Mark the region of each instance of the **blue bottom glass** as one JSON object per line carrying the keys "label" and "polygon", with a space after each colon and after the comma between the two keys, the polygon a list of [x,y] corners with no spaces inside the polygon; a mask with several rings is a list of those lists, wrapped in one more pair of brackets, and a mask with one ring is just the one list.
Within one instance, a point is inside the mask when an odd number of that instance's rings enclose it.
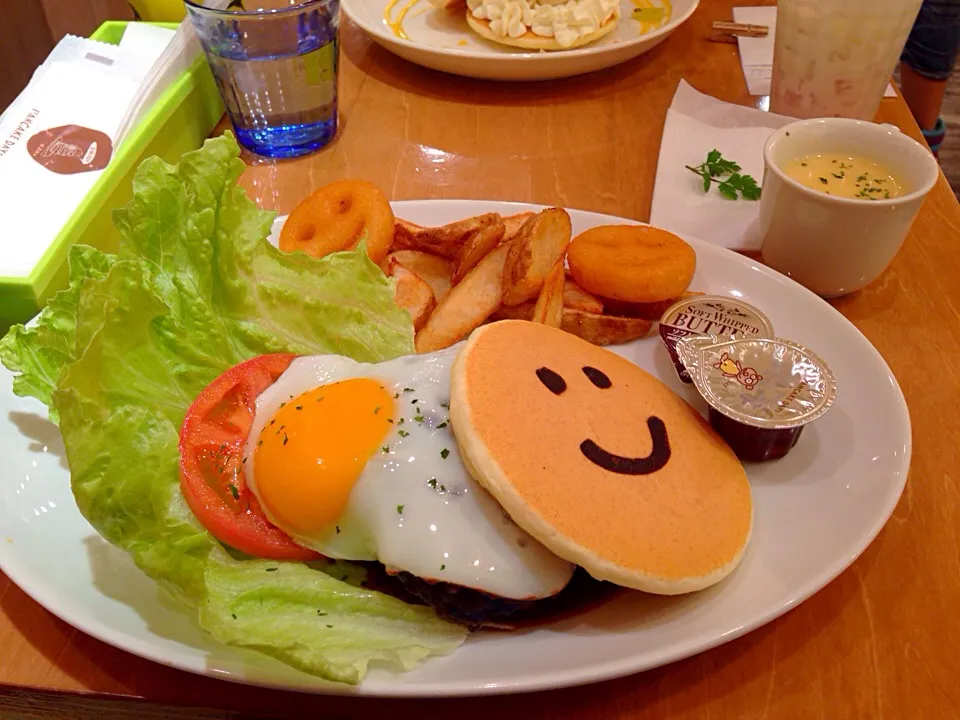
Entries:
{"label": "blue bottom glass", "polygon": [[[244,147],[257,154],[274,158],[296,157],[322,148],[334,139],[337,129],[339,29],[339,4],[337,0],[317,0],[310,3],[295,5],[287,12],[213,12],[189,4],[191,15],[239,142]],[[291,0],[272,3],[281,8]]]}
{"label": "blue bottom glass", "polygon": [[289,158],[301,156],[322,148],[331,142],[336,135],[337,125],[336,116],[330,119],[311,123],[303,123],[270,127],[256,127],[246,128],[233,124],[238,141],[242,146],[259,155],[275,158]]}

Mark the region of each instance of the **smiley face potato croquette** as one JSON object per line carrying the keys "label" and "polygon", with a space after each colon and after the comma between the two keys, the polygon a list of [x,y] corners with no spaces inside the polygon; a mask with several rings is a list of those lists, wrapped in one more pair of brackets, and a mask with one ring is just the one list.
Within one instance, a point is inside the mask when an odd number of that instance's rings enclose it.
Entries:
{"label": "smiley face potato croquette", "polygon": [[462,348],[454,364],[451,382],[451,415],[462,458],[476,480],[490,492],[518,525],[562,558],[585,568],[593,577],[647,592],[670,595],[700,590],[722,580],[740,564],[752,530],[752,498],[746,475],[735,455],[694,408],[658,380],[620,356],[554,328],[522,321],[502,321],[477,329]]}

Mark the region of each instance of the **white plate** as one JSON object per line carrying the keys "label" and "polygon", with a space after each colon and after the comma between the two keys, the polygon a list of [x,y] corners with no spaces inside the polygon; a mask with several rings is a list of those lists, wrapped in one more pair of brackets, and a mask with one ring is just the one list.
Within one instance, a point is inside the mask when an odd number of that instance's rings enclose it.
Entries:
{"label": "white plate", "polygon": [[[128,556],[104,542],[79,514],[72,497],[59,434],[38,402],[12,396],[9,373],[3,370],[0,391],[0,456],[5,464],[0,490],[0,568],[35,600],[73,626],[119,648],[185,670],[240,682],[309,691],[389,696],[437,696],[508,692],[560,687],[621,676],[678,660],[731,640],[779,616],[813,594],[846,568],[872,541],[894,509],[906,481],[910,455],[910,426],[906,405],[894,377],[878,353],[856,329],[826,303],[788,279],[731,252],[693,240],[698,256],[695,289],[742,298],[767,312],[778,334],[810,346],[830,364],[839,384],[839,398],[830,413],[807,429],[798,445],[784,460],[747,468],[755,499],[755,530],[741,567],[723,583],[699,594],[664,599],[630,592],[603,606],[548,626],[513,633],[479,632],[451,656],[431,660],[404,676],[374,670],[357,689],[329,685],[255,653],[222,647],[198,629],[191,617],[168,604],[155,584],[135,569]],[[512,214],[526,208],[514,204],[472,201],[415,201],[395,203],[397,215],[428,226],[490,211]],[[694,390],[680,383],[658,338],[652,337],[615,349],[703,408]],[[572,211],[574,230],[624,221],[604,215]]]}
{"label": "white plate", "polygon": [[[672,0],[672,13],[669,21],[663,28],[640,35],[641,25],[629,15],[635,6],[629,0],[622,0],[622,18],[618,27],[607,36],[585,47],[566,51],[532,52],[512,48],[483,39],[468,27],[464,14],[435,10],[427,0],[421,0],[407,16],[404,29],[410,40],[398,38],[384,21],[384,12],[389,0],[341,0],[342,11],[358,25],[379,45],[406,60],[439,71],[481,79],[519,81],[529,81],[562,78],[605,69],[635,58],[656,46],[691,16],[700,0]],[[402,8],[406,0],[400,0],[397,8]]]}

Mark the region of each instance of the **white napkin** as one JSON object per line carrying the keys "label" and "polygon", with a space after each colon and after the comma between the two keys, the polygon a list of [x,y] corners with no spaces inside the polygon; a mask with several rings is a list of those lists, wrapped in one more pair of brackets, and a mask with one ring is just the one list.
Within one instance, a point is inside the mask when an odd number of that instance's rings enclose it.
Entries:
{"label": "white napkin", "polygon": [[[740,23],[769,26],[768,36],[761,38],[737,37],[740,54],[740,58],[749,93],[754,96],[769,95],[771,83],[777,16],[777,7],[733,7],[734,22]],[[895,97],[896,93],[892,85],[888,84],[884,97]]]}
{"label": "white napkin", "polygon": [[118,48],[117,65],[139,82],[146,78],[156,60],[161,56],[174,37],[175,31],[170,29],[146,23],[128,23]]}
{"label": "white napkin", "polygon": [[667,114],[660,150],[650,218],[651,224],[682,235],[689,235],[733,249],[759,249],[761,240],[757,226],[759,201],[730,200],[722,196],[714,187],[704,194],[701,178],[684,167],[701,165],[711,149],[718,149],[725,159],[736,161],[741,167],[741,173],[751,175],[760,185],[763,174],[763,146],[774,130],[795,120],[790,118],[723,102],[695,90],[685,81],[681,79]]}
{"label": "white napkin", "polygon": [[[169,84],[189,68],[202,51],[201,45],[188,14],[181,22],[177,30],[171,34],[170,40],[145,68],[146,70],[136,94],[119,124],[114,141],[116,146],[120,146],[128,136],[130,131],[138,124],[167,88]],[[229,5],[231,0],[204,0],[200,3],[209,9],[220,10],[224,9]]]}

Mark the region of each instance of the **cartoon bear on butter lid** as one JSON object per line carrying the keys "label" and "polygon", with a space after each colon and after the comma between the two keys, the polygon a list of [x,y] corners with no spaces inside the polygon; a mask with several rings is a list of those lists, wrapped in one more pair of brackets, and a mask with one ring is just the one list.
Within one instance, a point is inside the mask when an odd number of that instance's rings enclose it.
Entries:
{"label": "cartoon bear on butter lid", "polygon": [[737,457],[694,408],[657,379],[620,356],[560,330],[525,321],[503,321],[480,327],[471,335],[459,353],[452,370],[451,420],[463,459],[476,479],[493,495],[516,523],[562,558],[584,567],[593,577],[656,594],[678,594],[703,589],[725,578],[741,561],[752,530],[752,499],[747,477]]}

